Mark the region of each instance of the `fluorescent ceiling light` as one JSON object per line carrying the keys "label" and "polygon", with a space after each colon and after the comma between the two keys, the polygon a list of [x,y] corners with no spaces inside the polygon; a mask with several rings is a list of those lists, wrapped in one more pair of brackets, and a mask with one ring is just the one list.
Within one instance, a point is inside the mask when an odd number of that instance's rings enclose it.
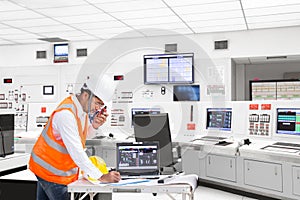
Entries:
{"label": "fluorescent ceiling light", "polygon": [[300,13],[292,13],[290,14],[280,14],[265,16],[257,16],[247,17],[247,22],[250,23],[258,23],[271,22],[282,21],[299,20],[300,18]]}
{"label": "fluorescent ceiling light", "polygon": [[193,14],[189,14],[181,15],[181,18],[186,21],[202,21],[211,20],[224,19],[235,18],[239,18],[243,17],[243,13],[239,10],[235,10],[233,11],[227,11],[217,12],[205,13]]}
{"label": "fluorescent ceiling light", "polygon": [[173,10],[180,15],[184,14],[201,13],[217,12],[221,11],[227,11],[240,10],[241,8],[240,3],[237,1],[232,2],[230,1],[231,2],[226,2],[213,4],[195,5],[190,6],[174,7]]}
{"label": "fluorescent ceiling light", "polygon": [[271,28],[279,27],[294,26],[300,26],[300,18],[299,20],[295,20],[281,21],[277,22],[261,23],[252,23],[254,24],[250,23],[248,24],[249,28],[254,29]]}
{"label": "fluorescent ceiling light", "polygon": [[90,5],[80,5],[82,6],[65,7],[61,7],[46,9],[36,9],[40,12],[48,16],[53,17],[67,16],[78,15],[84,15],[95,14],[100,12],[103,13],[96,8]]}
{"label": "fluorescent ceiling light", "polygon": [[73,16],[59,17],[55,17],[53,18],[63,23],[71,23],[69,24],[78,23],[88,23],[93,22],[106,21],[110,21],[115,20],[115,19],[107,14],[103,13],[101,13],[97,14],[81,15]]}
{"label": "fluorescent ceiling light", "polygon": [[12,34],[4,35],[0,35],[0,37],[5,37],[5,38],[10,40],[19,39],[36,39],[38,36],[34,34],[26,33],[22,33],[24,34]]}
{"label": "fluorescent ceiling light", "polygon": [[104,11],[112,13],[113,12],[133,11],[136,10],[145,10],[161,8],[166,8],[166,5],[160,0],[140,0],[138,1],[128,1],[116,2],[104,4],[94,4],[98,7],[104,10]]}
{"label": "fluorescent ceiling light", "polygon": [[230,19],[216,20],[201,21],[191,22],[186,23],[191,27],[199,27],[216,26],[223,26],[239,24],[245,24],[244,18],[236,18],[234,19]]}
{"label": "fluorescent ceiling light", "polygon": [[46,37],[60,37],[60,38],[75,37],[85,36],[88,34],[86,33],[81,31],[77,31],[77,30],[75,31],[69,31],[59,32],[55,32],[43,33],[42,35]]}
{"label": "fluorescent ceiling light", "polygon": [[160,29],[176,29],[187,28],[187,25],[182,22],[173,23],[159,24],[155,24],[151,25],[151,27],[148,25],[135,25],[134,28],[137,29],[151,28]]}
{"label": "fluorescent ceiling light", "polygon": [[28,27],[22,28],[25,30],[29,32],[38,33],[55,32],[59,32],[66,31],[75,30],[75,29],[69,26],[63,25],[56,25],[54,26],[46,26],[34,27],[30,27],[26,28]]}
{"label": "fluorescent ceiling light", "polygon": [[117,18],[122,20],[125,19],[135,19],[142,18],[155,17],[170,16],[175,14],[169,9],[167,8],[160,8],[153,10],[154,9],[148,10],[139,10],[124,12],[119,12],[113,13],[113,16]]}
{"label": "fluorescent ceiling light", "polygon": [[[182,1],[174,0],[164,0],[168,5],[173,7],[189,5],[193,5],[206,4],[217,3],[224,2],[228,2],[229,0],[200,0],[202,1],[196,0],[186,0]],[[239,1],[237,0],[230,0],[232,1]]]}
{"label": "fluorescent ceiling light", "polygon": [[33,19],[16,20],[12,21],[4,21],[4,23],[10,25],[10,26],[21,27],[32,27],[41,26],[56,25],[60,24],[60,23],[54,20],[47,18],[43,17],[45,18]]}
{"label": "fluorescent ceiling light", "polygon": [[86,31],[90,33],[91,34],[97,35],[100,34],[117,34],[129,31],[133,30],[132,29],[127,27],[122,27],[124,28],[117,28],[101,29],[94,29],[84,30],[82,31]]}
{"label": "fluorescent ceiling light", "polygon": [[100,22],[84,23],[76,24],[72,24],[72,26],[77,28],[79,29],[83,29],[87,30],[91,29],[106,28],[121,27],[125,27],[125,25],[119,21],[113,20],[115,21]]}
{"label": "fluorescent ceiling light", "polygon": [[22,44],[30,44],[41,43],[45,43],[36,39],[25,39],[19,40],[21,39],[17,39],[12,41],[14,41],[14,42]]}
{"label": "fluorescent ceiling light", "polygon": [[11,1],[0,1],[0,12],[5,11],[3,12],[14,11],[20,10],[24,10],[26,9],[22,7],[10,2]]}
{"label": "fluorescent ceiling light", "polygon": [[245,13],[246,17],[253,16],[257,16],[257,15],[261,16],[266,15],[278,14],[285,13],[299,13],[300,9],[300,4],[298,5],[285,6],[277,7],[271,7],[255,9],[245,9]]}
{"label": "fluorescent ceiling light", "polygon": [[149,18],[139,19],[123,20],[126,24],[128,24],[132,26],[144,25],[161,24],[171,23],[178,22],[178,23],[183,22],[176,16],[168,16],[166,17],[157,17]]}
{"label": "fluorescent ceiling light", "polygon": [[241,0],[242,4],[244,9],[254,8],[271,7],[276,6],[280,6],[292,4],[298,4],[300,3],[299,0]]}
{"label": "fluorescent ceiling light", "polygon": [[48,0],[15,0],[13,1],[19,4],[28,8],[38,9],[39,8],[65,8],[71,6],[83,5],[87,5],[87,3],[85,1],[81,0],[68,0],[62,1],[52,0],[54,1]]}
{"label": "fluorescent ceiling light", "polygon": [[25,11],[18,11],[4,12],[0,12],[0,17],[1,21],[8,20],[20,20],[25,19],[38,18],[42,18],[43,16],[36,13],[32,11],[28,10],[23,10]]}
{"label": "fluorescent ceiling light", "polygon": [[0,36],[1,38],[1,35],[14,34],[27,34],[27,32],[14,28],[7,28],[5,29],[1,29]]}
{"label": "fluorescent ceiling light", "polygon": [[[101,4],[99,3],[103,4],[108,3],[113,3],[122,2],[123,1],[124,3],[124,0],[86,0],[91,3],[96,3]],[[126,0],[127,2],[132,1],[137,1],[135,0]]]}
{"label": "fluorescent ceiling light", "polygon": [[231,31],[242,30],[246,30],[246,26],[241,24],[237,25],[223,26],[219,26],[203,27],[196,27],[192,29],[197,33],[212,32],[222,32]]}

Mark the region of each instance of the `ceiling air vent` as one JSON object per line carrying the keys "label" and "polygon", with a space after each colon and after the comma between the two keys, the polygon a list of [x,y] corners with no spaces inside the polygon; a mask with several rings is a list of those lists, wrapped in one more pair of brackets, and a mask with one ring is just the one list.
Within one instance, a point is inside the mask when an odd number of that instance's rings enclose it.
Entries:
{"label": "ceiling air vent", "polygon": [[47,58],[47,54],[46,51],[36,51],[36,59],[46,59]]}
{"label": "ceiling air vent", "polygon": [[77,57],[83,57],[87,56],[87,49],[86,48],[84,49],[77,49]]}
{"label": "ceiling air vent", "polygon": [[214,49],[217,50],[221,50],[228,49],[228,40],[221,40],[219,41],[214,41]]}

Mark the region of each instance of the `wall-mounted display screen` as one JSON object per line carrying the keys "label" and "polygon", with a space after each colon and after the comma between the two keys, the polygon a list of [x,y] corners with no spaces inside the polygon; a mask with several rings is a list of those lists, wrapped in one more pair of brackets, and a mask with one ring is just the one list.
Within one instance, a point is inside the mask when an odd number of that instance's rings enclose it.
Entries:
{"label": "wall-mounted display screen", "polygon": [[174,83],[194,83],[194,53],[182,53],[180,54],[164,54],[144,55],[144,84],[153,84]]}
{"label": "wall-mounted display screen", "polygon": [[132,108],[131,111],[132,126],[133,128],[134,122],[134,116],[137,114],[141,115],[145,114],[143,115],[152,114],[160,114],[160,108]]}
{"label": "wall-mounted display screen", "polygon": [[279,134],[296,135],[300,135],[300,108],[278,108],[277,111],[277,124],[276,133]]}
{"label": "wall-mounted display screen", "polygon": [[198,85],[174,85],[173,88],[173,101],[200,101],[200,86]]}
{"label": "wall-mounted display screen", "polygon": [[230,108],[207,108],[207,119],[206,128],[208,129],[226,131],[231,131],[232,113],[232,109]]}
{"label": "wall-mounted display screen", "polygon": [[68,62],[69,48],[67,43],[63,44],[54,44],[54,63]]}
{"label": "wall-mounted display screen", "polygon": [[278,80],[263,80],[251,81],[249,82],[250,86],[249,85],[250,93],[250,100],[300,100],[300,80],[295,80],[293,79],[289,80],[285,79],[282,79]]}

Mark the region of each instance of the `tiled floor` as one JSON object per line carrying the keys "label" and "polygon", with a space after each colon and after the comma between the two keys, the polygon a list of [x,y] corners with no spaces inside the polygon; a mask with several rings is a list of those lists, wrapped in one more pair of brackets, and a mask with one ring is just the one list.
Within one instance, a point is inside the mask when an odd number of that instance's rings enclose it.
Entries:
{"label": "tiled floor", "polygon": [[[251,198],[245,197],[227,192],[206,187],[202,186],[199,186],[196,190],[194,196],[194,200],[256,200]],[[159,194],[156,196],[154,196],[150,194],[140,194],[120,193],[122,194],[117,193],[113,193],[113,200],[127,200],[131,199],[136,200],[142,199],[140,200],[172,200],[172,199],[165,194]],[[181,200],[181,195],[177,194],[173,195],[171,195],[175,198],[173,200]]]}

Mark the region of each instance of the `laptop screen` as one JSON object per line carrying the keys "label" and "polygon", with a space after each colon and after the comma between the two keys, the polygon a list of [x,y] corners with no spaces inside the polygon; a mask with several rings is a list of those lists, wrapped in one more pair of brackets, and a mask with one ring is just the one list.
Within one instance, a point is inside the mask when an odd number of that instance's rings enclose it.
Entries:
{"label": "laptop screen", "polygon": [[117,171],[119,171],[121,175],[130,175],[134,176],[143,175],[159,175],[159,158],[158,143],[154,142],[149,143],[117,143]]}

